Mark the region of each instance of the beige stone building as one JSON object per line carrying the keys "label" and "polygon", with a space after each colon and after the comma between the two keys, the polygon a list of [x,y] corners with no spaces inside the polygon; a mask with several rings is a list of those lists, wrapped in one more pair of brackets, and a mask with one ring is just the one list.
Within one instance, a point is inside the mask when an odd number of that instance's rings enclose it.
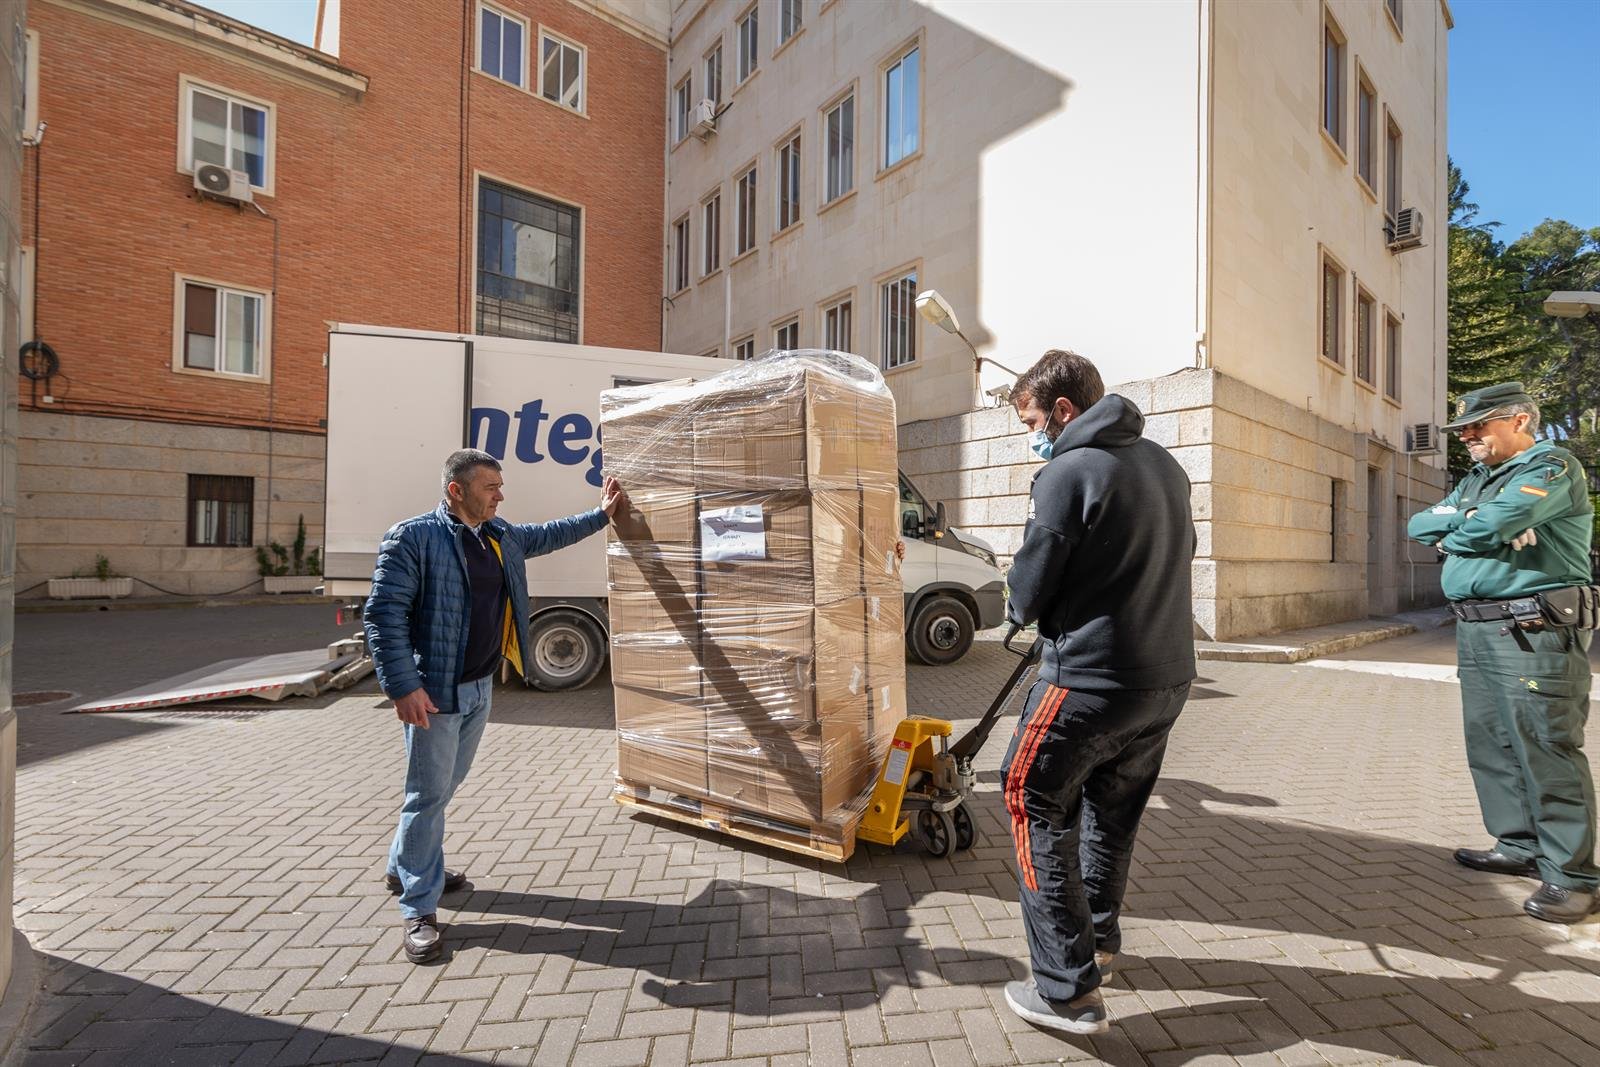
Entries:
{"label": "beige stone building", "polygon": [[939,290],[982,355],[1020,371],[1051,346],[1082,351],[1148,413],[1148,435],[1171,448],[1191,475],[1200,540],[1195,592],[1198,627],[1219,639],[1403,609],[1438,599],[1434,561],[1409,552],[1401,532],[1408,511],[1438,495],[1446,481],[1436,433],[1445,405],[1445,70],[1450,11],[1444,0],[1168,0],[1058,4],[884,0],[681,0],[674,6],[668,89],[665,348],[741,359],[773,347],[844,347],[881,366],[898,400],[903,464],[929,498],[947,502],[952,522],[986,537],[1006,556],[1019,542],[1031,470],[1018,423],[991,396],[1010,376],[990,362],[979,373],[965,341],[920,322],[910,306],[917,291]]}

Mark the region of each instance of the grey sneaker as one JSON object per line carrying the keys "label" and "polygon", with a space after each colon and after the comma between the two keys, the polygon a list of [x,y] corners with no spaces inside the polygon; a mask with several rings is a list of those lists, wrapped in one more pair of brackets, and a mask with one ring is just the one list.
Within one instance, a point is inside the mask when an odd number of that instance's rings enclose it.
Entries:
{"label": "grey sneaker", "polygon": [[1115,954],[1096,950],[1094,954],[1094,959],[1104,981],[1109,981],[1113,975],[1115,966]]}
{"label": "grey sneaker", "polygon": [[1096,989],[1067,1003],[1049,1001],[1040,994],[1032,978],[1025,982],[1013,981],[1006,985],[1005,998],[1008,1005],[1018,1016],[1038,1026],[1078,1034],[1098,1034],[1107,1032],[1110,1025],[1100,990]]}

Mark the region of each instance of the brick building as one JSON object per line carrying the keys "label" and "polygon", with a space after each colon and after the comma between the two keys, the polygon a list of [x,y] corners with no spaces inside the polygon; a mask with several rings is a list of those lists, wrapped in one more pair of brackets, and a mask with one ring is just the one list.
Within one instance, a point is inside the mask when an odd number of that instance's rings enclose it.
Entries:
{"label": "brick building", "polygon": [[[47,135],[24,174],[23,335],[47,342],[54,359],[36,353],[20,385],[18,590],[94,565],[96,555],[144,583],[135,592],[221,593],[251,586],[257,545],[290,542],[303,516],[312,546],[321,543],[326,323],[365,322],[653,349],[659,346],[666,28],[611,0],[507,0],[449,5],[423,0],[322,0],[314,50],[178,0],[38,0],[29,6],[29,43]],[[197,194],[193,172],[207,162],[243,173],[248,203]]]}

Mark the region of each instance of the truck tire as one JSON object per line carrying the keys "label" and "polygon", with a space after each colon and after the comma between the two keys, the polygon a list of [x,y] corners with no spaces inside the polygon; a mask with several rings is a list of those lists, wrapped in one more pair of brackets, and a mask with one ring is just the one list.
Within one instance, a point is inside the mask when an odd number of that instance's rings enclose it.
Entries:
{"label": "truck tire", "polygon": [[957,599],[947,596],[931,596],[918,605],[912,617],[907,634],[908,646],[917,660],[928,665],[947,665],[960,659],[970,648],[974,638],[974,621],[970,610]]}
{"label": "truck tire", "polygon": [[606,642],[600,627],[587,615],[578,610],[558,609],[540,614],[531,620],[529,631],[528,673],[537,688],[548,692],[581,688],[594,679],[604,664],[606,656]]}

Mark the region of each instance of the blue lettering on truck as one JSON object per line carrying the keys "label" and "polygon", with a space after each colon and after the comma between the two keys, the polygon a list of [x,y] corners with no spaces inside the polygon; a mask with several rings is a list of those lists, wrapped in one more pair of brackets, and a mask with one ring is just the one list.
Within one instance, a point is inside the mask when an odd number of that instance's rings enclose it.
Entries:
{"label": "blue lettering on truck", "polygon": [[[512,445],[515,460],[534,465],[548,458],[563,466],[576,466],[588,461],[585,481],[597,488],[601,486],[602,453],[599,430],[588,416],[577,412],[564,413],[554,417],[544,410],[543,398],[527,402],[514,412],[491,407],[474,407],[471,412],[472,446],[483,450],[502,462],[506,460],[508,443]],[[547,421],[550,426],[543,439],[544,452],[540,451],[540,426]],[[517,423],[514,443],[511,439],[513,419]]]}

